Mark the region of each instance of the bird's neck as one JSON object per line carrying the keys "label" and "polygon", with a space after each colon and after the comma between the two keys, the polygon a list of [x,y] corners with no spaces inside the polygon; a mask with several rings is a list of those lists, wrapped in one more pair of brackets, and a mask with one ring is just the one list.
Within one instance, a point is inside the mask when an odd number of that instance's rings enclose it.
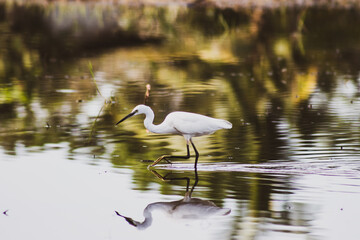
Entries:
{"label": "bird's neck", "polygon": [[143,214],[145,218],[145,220],[141,223],[139,223],[136,227],[141,230],[150,227],[153,221],[152,212],[155,210],[160,210],[162,209],[164,204],[160,202],[156,202],[148,205],[144,210]]}
{"label": "bird's neck", "polygon": [[153,124],[154,118],[154,113],[150,108],[149,111],[146,112],[146,117],[144,121],[144,125],[150,132],[155,133],[163,133],[161,129],[160,130],[160,125],[155,125]]}
{"label": "bird's neck", "polygon": [[152,215],[150,212],[146,214],[145,219],[143,222],[136,226],[136,228],[140,229],[138,230],[142,230],[146,229],[152,225]]}

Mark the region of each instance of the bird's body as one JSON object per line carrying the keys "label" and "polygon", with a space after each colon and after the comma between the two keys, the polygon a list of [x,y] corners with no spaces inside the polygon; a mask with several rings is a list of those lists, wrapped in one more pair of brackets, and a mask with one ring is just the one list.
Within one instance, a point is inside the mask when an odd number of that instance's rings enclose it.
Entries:
{"label": "bird's body", "polygon": [[[218,130],[223,129],[232,129],[232,124],[226,120],[213,118],[199,114],[194,113],[177,111],[172,113],[168,114],[162,123],[158,125],[153,124],[154,117],[154,113],[150,107],[143,105],[137,105],[132,111],[132,112],[117,123],[118,124],[130,117],[135,115],[142,114],[146,115],[144,122],[144,126],[151,132],[161,134],[175,134],[184,136],[187,142],[187,149],[188,155],[180,158],[190,158],[189,149],[189,142],[191,143],[195,151],[197,158],[199,155],[192,141],[192,137],[196,137],[211,134]],[[152,166],[153,166],[163,159],[170,158],[179,158],[179,156],[173,156],[165,155],[156,160]]]}
{"label": "bird's body", "polygon": [[147,116],[144,122],[145,127],[151,132],[155,133],[164,134],[174,134],[183,135],[186,140],[188,140],[191,138],[214,133],[215,131],[223,128],[227,129],[231,128],[231,123],[225,120],[213,118],[198,114],[194,113],[184,112],[179,111],[168,114],[162,123],[158,125],[152,125],[153,118],[149,117],[152,115],[145,115]]}

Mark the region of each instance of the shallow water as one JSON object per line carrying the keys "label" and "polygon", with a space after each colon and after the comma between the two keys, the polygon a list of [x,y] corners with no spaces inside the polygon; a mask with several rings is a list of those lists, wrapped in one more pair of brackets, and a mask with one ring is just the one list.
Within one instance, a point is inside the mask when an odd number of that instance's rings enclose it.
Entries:
{"label": "shallow water", "polygon": [[[26,4],[0,3],[0,213],[1,239],[233,239],[356,239],[360,232],[357,221],[360,211],[360,129],[359,32],[357,28],[359,9],[317,7],[303,8],[246,9],[188,8],[178,5],[140,7],[99,3],[72,3]],[[140,115],[115,126],[116,122],[129,113],[134,106],[144,103],[152,107],[155,113],[155,123],[160,123],[169,112],[180,110],[199,113],[232,121],[233,129],[193,139],[201,155],[195,172],[194,159],[173,161],[173,164],[160,163],[151,172],[146,166],[163,154],[186,155],[185,140],[180,136],[155,135],[145,131]],[[150,204],[152,221],[145,222],[143,212]],[[115,213],[131,218],[130,222],[145,229],[139,230]],[[145,99],[145,84],[151,84],[150,97]],[[92,78],[89,62],[92,66],[95,82]]]}

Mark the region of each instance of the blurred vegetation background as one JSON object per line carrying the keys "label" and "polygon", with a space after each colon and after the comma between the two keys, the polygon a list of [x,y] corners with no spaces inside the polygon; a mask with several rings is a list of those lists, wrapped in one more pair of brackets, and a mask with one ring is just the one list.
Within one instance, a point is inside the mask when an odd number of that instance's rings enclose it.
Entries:
{"label": "blurred vegetation background", "polygon": [[[352,150],[359,148],[359,105],[360,31],[358,27],[360,20],[358,1],[305,1],[299,4],[286,1],[151,1],[125,1],[1,1],[0,6],[0,144],[6,154],[17,155],[17,146],[24,146],[31,151],[39,151],[51,147],[52,143],[67,143],[70,159],[76,159],[79,153],[86,153],[93,165],[99,160],[110,158],[113,166],[129,166],[136,169],[139,159],[155,159],[161,154],[174,151],[185,152],[185,147],[177,136],[151,136],[143,128],[141,119],[132,121],[125,127],[114,130],[113,124],[138,104],[143,103],[146,83],[151,85],[149,104],[157,114],[157,123],[169,112],[179,110],[196,112],[230,120],[234,125],[233,130],[198,139],[201,161],[227,161],[237,163],[257,163],[275,160],[301,159],[305,151],[313,149],[315,157],[333,158],[345,154],[337,151],[342,146],[350,146]],[[204,181],[214,188],[214,194],[221,194],[222,185],[235,179],[222,177],[224,173],[219,172]],[[146,189],[150,176],[145,167],[139,166],[134,177],[142,189]],[[89,61],[94,69],[95,84],[90,74]],[[345,153],[354,158],[360,153],[351,151]],[[96,84],[106,100],[97,93]],[[318,147],[327,149],[326,155]]]}

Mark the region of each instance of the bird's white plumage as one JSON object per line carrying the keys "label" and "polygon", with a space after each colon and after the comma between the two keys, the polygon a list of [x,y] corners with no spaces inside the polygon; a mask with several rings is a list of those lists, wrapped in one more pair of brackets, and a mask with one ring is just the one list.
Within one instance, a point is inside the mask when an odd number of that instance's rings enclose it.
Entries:
{"label": "bird's white plumage", "polygon": [[194,113],[184,112],[172,112],[165,118],[164,123],[171,126],[180,134],[184,136],[187,140],[192,137],[194,137],[211,134],[216,131],[222,129],[229,129],[233,126],[231,123],[225,120],[213,118],[198,114]]}
{"label": "bird's white plumage", "polygon": [[183,135],[187,141],[194,137],[211,134],[218,130],[223,129],[232,129],[232,124],[226,120],[214,118],[195,113],[177,111],[172,113],[168,114],[162,123],[158,125],[153,125],[154,114],[150,107],[143,105],[137,105],[133,110],[131,114],[134,115],[145,114],[146,116],[144,123],[145,126],[150,132],[164,134],[176,134]]}

